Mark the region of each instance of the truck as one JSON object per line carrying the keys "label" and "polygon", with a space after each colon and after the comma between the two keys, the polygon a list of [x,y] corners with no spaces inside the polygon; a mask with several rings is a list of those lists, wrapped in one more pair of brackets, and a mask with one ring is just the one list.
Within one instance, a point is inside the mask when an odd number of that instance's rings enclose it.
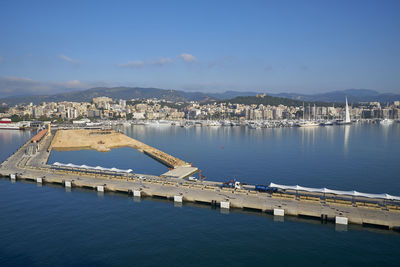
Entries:
{"label": "truck", "polygon": [[269,193],[277,192],[277,188],[272,188],[267,185],[255,185],[255,190],[261,192],[271,192]]}
{"label": "truck", "polygon": [[226,182],[225,181],[222,185],[222,187],[227,187],[237,189],[241,189],[242,185],[241,182],[237,181],[234,179],[235,180],[230,180]]}

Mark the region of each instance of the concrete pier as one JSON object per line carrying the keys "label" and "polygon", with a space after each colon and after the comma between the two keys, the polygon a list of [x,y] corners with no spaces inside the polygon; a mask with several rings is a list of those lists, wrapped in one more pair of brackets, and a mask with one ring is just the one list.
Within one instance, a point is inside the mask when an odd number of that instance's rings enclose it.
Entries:
{"label": "concrete pier", "polygon": [[273,211],[274,216],[284,216],[285,212],[284,213],[284,209],[276,209],[276,207]]}
{"label": "concrete pier", "polygon": [[0,176],[8,176],[12,179],[25,180],[39,182],[38,177],[44,178],[40,181],[44,184],[51,183],[63,185],[67,188],[74,187],[90,188],[99,192],[110,191],[132,193],[136,200],[143,196],[155,196],[173,200],[177,203],[184,201],[209,204],[225,210],[236,208],[270,213],[279,216],[296,216],[317,218],[322,220],[344,225],[348,223],[374,225],[391,229],[400,229],[400,203],[383,201],[378,199],[347,199],[326,195],[322,196],[303,193],[285,191],[271,192],[262,192],[256,191],[254,186],[248,185],[238,189],[222,187],[221,182],[203,181],[188,181],[183,179],[159,176],[129,173],[88,173],[78,168],[58,169],[46,164],[52,149],[50,145],[54,137],[47,135],[40,140],[37,152],[26,154],[26,148],[31,144],[30,140],[0,165]]}
{"label": "concrete pier", "polygon": [[348,218],[341,216],[336,216],[335,219],[335,223],[338,224],[347,225],[348,223]]}
{"label": "concrete pier", "polygon": [[183,202],[183,197],[179,195],[175,195],[174,198],[174,202],[181,202],[179,203]]}
{"label": "concrete pier", "polygon": [[230,202],[228,201],[221,201],[220,203],[220,207],[223,209],[230,209]]}
{"label": "concrete pier", "polygon": [[104,186],[99,185],[96,187],[98,192],[104,192]]}

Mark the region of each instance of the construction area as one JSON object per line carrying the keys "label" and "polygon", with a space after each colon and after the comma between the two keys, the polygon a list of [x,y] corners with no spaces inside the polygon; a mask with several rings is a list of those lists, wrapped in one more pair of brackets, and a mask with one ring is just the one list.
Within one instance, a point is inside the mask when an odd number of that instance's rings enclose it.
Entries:
{"label": "construction area", "polygon": [[[317,218],[325,222],[332,222],[338,225],[346,225],[350,223],[373,226],[396,230],[400,230],[400,201],[393,199],[386,199],[339,195],[332,193],[310,192],[294,190],[290,188],[284,189],[253,185],[241,185],[235,181],[226,183],[188,179],[189,176],[196,172],[197,168],[186,162],[114,130],[82,130],[61,130],[55,131],[43,130],[23,145],[12,155],[0,165],[0,176],[8,176],[12,180],[29,180],[39,183],[53,183],[62,185],[68,188],[78,187],[91,188],[100,192],[113,191],[131,193],[134,197],[151,196],[160,197],[172,200],[179,204],[186,201],[208,204],[227,210],[231,208],[238,208],[270,213],[282,218],[287,215]],[[69,150],[92,149],[99,151],[106,152],[118,147],[131,147],[153,158],[170,168],[168,172],[159,176],[133,173],[129,170],[94,168],[85,165],[51,164],[47,163],[52,150]]]}
{"label": "construction area", "polygon": [[89,130],[79,129],[77,130],[58,130],[55,135],[50,145],[50,150],[53,149],[57,151],[64,151],[88,149],[92,149],[101,152],[107,152],[114,148],[129,147],[138,150],[138,151],[147,155],[158,161],[168,167],[171,170],[162,175],[173,178],[184,178],[196,172],[197,168],[191,166],[193,165],[157,149],[125,135],[122,133],[112,130]]}

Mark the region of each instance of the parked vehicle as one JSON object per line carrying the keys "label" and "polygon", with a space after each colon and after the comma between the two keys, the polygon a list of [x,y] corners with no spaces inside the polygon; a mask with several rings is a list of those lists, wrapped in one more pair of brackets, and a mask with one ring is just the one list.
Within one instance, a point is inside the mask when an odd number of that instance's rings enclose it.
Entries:
{"label": "parked vehicle", "polygon": [[237,189],[241,189],[242,185],[241,182],[234,180],[230,180],[222,184],[222,187],[227,187]]}
{"label": "parked vehicle", "polygon": [[255,190],[261,192],[271,192],[269,193],[277,192],[278,189],[276,188],[272,188],[267,185],[255,185]]}

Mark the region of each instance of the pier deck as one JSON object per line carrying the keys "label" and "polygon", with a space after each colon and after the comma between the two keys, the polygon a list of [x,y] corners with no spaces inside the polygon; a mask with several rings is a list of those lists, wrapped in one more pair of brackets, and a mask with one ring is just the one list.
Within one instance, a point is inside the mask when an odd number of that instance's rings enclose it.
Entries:
{"label": "pier deck", "polygon": [[38,152],[32,155],[26,154],[26,149],[30,144],[30,140],[20,148],[3,163],[0,168],[0,176],[8,176],[17,174],[15,178],[36,181],[39,177],[43,183],[55,183],[65,185],[67,181],[73,187],[81,187],[97,189],[99,185],[106,191],[114,191],[130,193],[134,191],[140,191],[141,195],[163,197],[173,200],[175,196],[181,196],[183,201],[187,201],[216,204],[223,202],[229,202],[231,208],[242,208],[267,212],[271,212],[275,209],[282,209],[286,215],[313,217],[334,220],[336,216],[347,217],[349,223],[383,226],[389,229],[398,229],[400,225],[400,209],[398,203],[394,205],[385,203],[380,200],[375,203],[368,203],[360,200],[357,202],[331,198],[325,199],[306,194],[300,196],[284,192],[259,192],[254,190],[254,186],[246,186],[241,189],[236,189],[222,187],[220,182],[204,181],[189,181],[174,178],[150,175],[128,174],[120,176],[88,174],[82,173],[77,170],[68,171],[53,169],[47,163],[51,150],[58,139],[46,135],[41,142]]}

